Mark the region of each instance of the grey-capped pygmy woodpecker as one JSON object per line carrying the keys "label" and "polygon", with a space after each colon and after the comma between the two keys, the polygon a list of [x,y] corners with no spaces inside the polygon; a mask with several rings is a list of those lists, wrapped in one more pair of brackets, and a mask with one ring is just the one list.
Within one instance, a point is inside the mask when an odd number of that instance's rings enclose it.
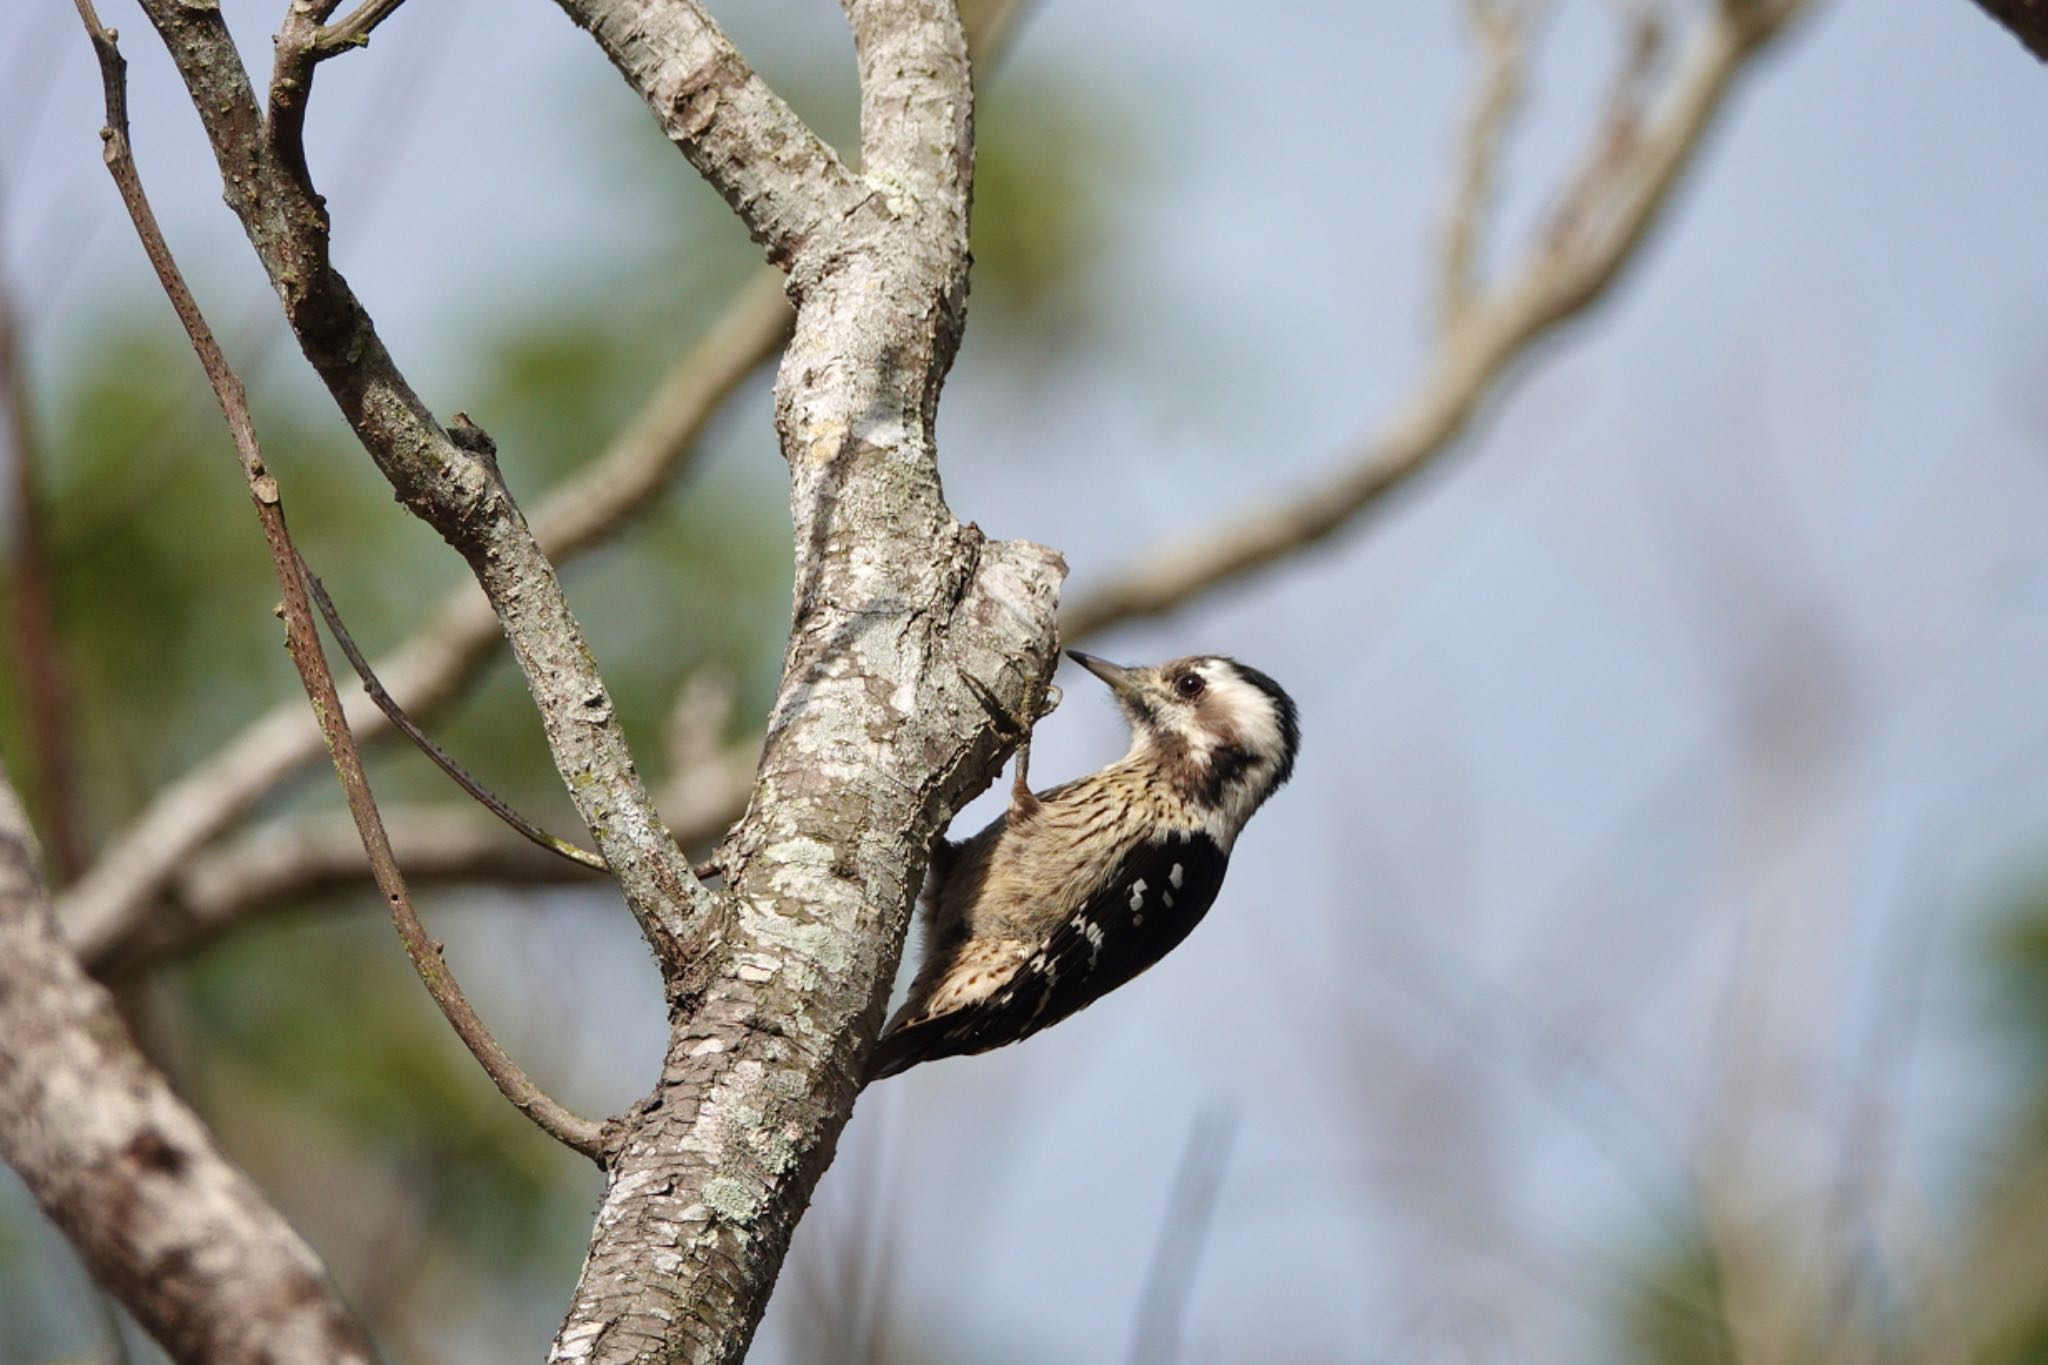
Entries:
{"label": "grey-capped pygmy woodpecker", "polygon": [[1131,747],[1121,760],[1091,775],[1035,795],[1027,788],[1028,738],[1020,752],[1009,811],[964,843],[941,842],[934,852],[924,905],[924,958],[907,1000],[888,1025],[869,1064],[867,1080],[894,1075],[922,1062],[988,1050],[1021,1040],[1068,1017],[1150,968],[1186,937],[1216,899],[1235,840],[1250,817],[1292,774],[1299,743],[1297,707],[1273,678],[1229,658],[1197,655],[1150,668],[1124,668],[1076,651],[1069,656],[1109,685],[1131,730]]}

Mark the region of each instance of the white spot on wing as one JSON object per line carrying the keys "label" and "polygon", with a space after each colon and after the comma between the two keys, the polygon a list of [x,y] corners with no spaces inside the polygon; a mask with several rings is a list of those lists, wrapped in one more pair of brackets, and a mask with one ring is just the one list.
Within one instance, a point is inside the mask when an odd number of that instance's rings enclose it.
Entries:
{"label": "white spot on wing", "polygon": [[1142,909],[1143,895],[1148,885],[1143,878],[1139,878],[1133,884],[1128,907],[1134,912]]}
{"label": "white spot on wing", "polygon": [[1169,876],[1169,880],[1172,886],[1177,889],[1183,885],[1183,865],[1177,862],[1172,866]]}

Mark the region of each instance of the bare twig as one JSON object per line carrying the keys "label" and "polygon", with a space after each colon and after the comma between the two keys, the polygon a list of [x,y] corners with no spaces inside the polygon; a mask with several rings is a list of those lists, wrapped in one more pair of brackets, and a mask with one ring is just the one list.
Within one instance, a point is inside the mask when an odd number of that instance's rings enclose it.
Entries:
{"label": "bare twig", "polygon": [[[531,525],[544,554],[562,564],[607,541],[687,466],[713,413],[786,339],[791,315],[778,273],[764,267],[699,341],[679,357],[647,402],[600,456],[544,497]],[[162,893],[199,849],[233,825],[276,785],[323,754],[320,738],[298,703],[280,703],[158,797],[107,849],[58,908],[67,933],[89,964],[126,956],[122,941],[141,930]],[[460,694],[504,639],[498,620],[483,595],[467,583],[447,595],[420,629],[373,668],[414,717],[425,717]],[[362,742],[389,733],[388,720],[373,707],[350,709],[349,722]]]}
{"label": "bare twig", "polygon": [[566,860],[592,870],[610,871],[601,855],[545,831],[505,803],[463,768],[411,719],[386,690],[351,635],[321,581],[305,563],[302,556],[295,556],[300,574],[331,633],[353,667],[366,693],[397,730],[481,805],[528,841]]}
{"label": "bare twig", "polygon": [[[1170,540],[1062,614],[1062,635],[1075,639],[1125,621],[1173,610],[1216,586],[1241,578],[1334,536],[1452,448],[1503,375],[1538,341],[1594,304],[1628,265],[1701,145],[1735,80],[1805,0],[1724,0],[1709,12],[1643,128],[1597,178],[1597,199],[1569,235],[1534,245],[1505,280],[1474,301],[1438,343],[1418,384],[1382,432],[1324,481],[1285,500],[1188,537]],[[1595,136],[1604,145],[1605,122]]]}
{"label": "bare twig", "polygon": [[[350,892],[352,901],[372,889],[371,873],[352,821],[338,811],[264,821],[194,856],[171,888],[165,905],[108,957],[86,965],[104,978],[125,977],[205,945],[257,912],[312,902],[329,893]],[[383,810],[395,860],[403,869],[409,888],[449,882],[508,891],[517,887],[599,886],[602,874],[552,855],[515,836],[471,805],[384,805]]]}
{"label": "bare twig", "polygon": [[[638,412],[597,457],[542,498],[531,523],[543,553],[560,566],[605,543],[687,469],[710,419],[745,379],[775,355],[787,339],[792,315],[780,272],[765,267],[740,290],[702,336],[681,354]],[[297,703],[280,703],[168,788],[108,846],[77,888],[59,902],[60,919],[83,957],[91,964],[130,959],[126,939],[150,932],[148,921],[160,898],[197,851],[241,819],[268,791],[322,755],[320,740]],[[504,638],[484,598],[466,583],[448,595],[406,642],[373,666],[412,717],[424,718],[463,692]],[[978,64],[999,58],[1025,6],[1021,0],[983,0],[964,16]],[[664,817],[694,826],[693,815],[708,804],[736,820],[741,808],[714,779],[703,798],[664,796]],[[348,714],[360,742],[389,733],[383,714],[357,705]]]}
{"label": "bare twig", "polygon": [[75,0],[101,65],[106,101],[105,158],[145,250],[221,404],[262,526],[282,593],[289,650],[329,748],[364,849],[414,967],[455,1031],[508,1100],[557,1140],[596,1159],[602,1153],[602,1129],[570,1113],[544,1094],[497,1044],[460,991],[442,959],[440,945],[428,938],[410,901],[320,647],[298,555],[290,539],[276,482],[266,469],[240,383],[227,362],[170,253],[142,187],[129,145],[124,64],[112,33],[101,25],[89,0]]}
{"label": "bare twig", "polygon": [[362,0],[355,10],[336,22],[323,25],[316,33],[314,48],[319,57],[324,58],[352,48],[366,45],[372,31],[395,11],[404,0]]}
{"label": "bare twig", "polygon": [[304,88],[273,90],[272,104],[285,112],[267,121],[219,9],[167,0],[141,0],[173,58],[211,143],[228,197],[275,287],[293,332],[362,444],[404,503],[463,555],[501,622],[536,704],[558,772],[651,946],[664,962],[690,959],[692,939],[710,922],[711,898],[665,835],[581,628],[566,600],[554,566],[541,551],[487,447],[444,428],[412,388],[330,256],[328,215],[310,179],[289,106],[304,99]]}
{"label": "bare twig", "polygon": [[1552,204],[1539,238],[1547,251],[1571,251],[1576,238],[1613,198],[1617,179],[1630,173],[1628,156],[1641,137],[1648,107],[1656,92],[1652,81],[1665,51],[1668,36],[1663,12],[1653,0],[1613,0],[1617,22],[1623,30],[1623,54],[1611,77],[1597,123],[1579,155],[1576,167],[1565,179]]}
{"label": "bare twig", "polygon": [[1478,48],[1479,69],[1458,147],[1443,235],[1439,317],[1443,327],[1456,326],[1481,287],[1480,268],[1484,231],[1493,206],[1503,139],[1524,97],[1529,38],[1547,4],[1505,0],[1466,0],[1467,17]]}
{"label": "bare twig", "polygon": [[[326,815],[293,817],[259,825],[188,858],[166,892],[164,905],[85,964],[101,976],[129,974],[199,946],[254,915],[336,891],[364,888],[370,873],[351,822]],[[600,874],[510,835],[471,808],[427,806],[390,811],[387,821],[396,858],[412,885],[433,882],[481,886],[592,885]],[[725,745],[696,759],[665,785],[660,804],[670,832],[683,848],[706,848],[720,838],[744,810],[759,754],[758,740]],[[697,872],[706,878],[720,870],[708,861]]]}
{"label": "bare twig", "polygon": [[5,437],[11,461],[12,482],[11,631],[10,651],[21,689],[31,754],[33,789],[59,884],[71,883],[83,869],[87,850],[78,821],[75,765],[63,655],[56,628],[49,555],[43,532],[43,499],[39,476],[41,454],[17,311],[6,281],[0,278],[0,400],[8,407]]}
{"label": "bare twig", "polygon": [[57,933],[36,867],[35,842],[13,790],[0,771],[0,1154],[78,1250],[96,1277],[177,1360],[243,1365],[286,1359],[369,1365],[376,1357],[364,1329],[341,1302],[317,1257],[246,1175],[224,1157],[203,1122],[178,1097],[136,1046],[110,993],[86,976]]}

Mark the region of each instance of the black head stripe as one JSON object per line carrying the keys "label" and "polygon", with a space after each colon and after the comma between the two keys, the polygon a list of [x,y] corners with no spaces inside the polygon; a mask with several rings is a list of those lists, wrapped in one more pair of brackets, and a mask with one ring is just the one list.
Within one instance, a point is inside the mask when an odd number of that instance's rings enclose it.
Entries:
{"label": "black head stripe", "polygon": [[1209,754],[1206,768],[1202,770],[1195,799],[1207,807],[1217,803],[1230,785],[1239,780],[1253,762],[1253,755],[1248,749],[1234,744],[1220,747]]}

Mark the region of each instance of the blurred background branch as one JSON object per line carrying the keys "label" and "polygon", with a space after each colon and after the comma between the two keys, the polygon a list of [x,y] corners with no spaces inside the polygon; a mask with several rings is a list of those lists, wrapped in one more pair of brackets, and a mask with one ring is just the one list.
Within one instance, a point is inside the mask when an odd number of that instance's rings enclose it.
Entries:
{"label": "blurred background branch", "polygon": [[38,873],[35,841],[13,789],[0,771],[0,1151],[54,1222],[69,1232],[93,1271],[136,1317],[182,1358],[246,1365],[288,1353],[304,1358],[368,1364],[376,1359],[367,1335],[336,1294],[319,1260],[248,1178],[225,1158],[202,1122],[175,1094],[131,1039],[109,992],[87,977],[57,936]]}
{"label": "blurred background branch", "polygon": [[[1594,304],[1631,261],[1714,122],[1737,78],[1805,0],[1708,6],[1644,128],[1635,137],[1613,137],[1617,117],[1633,125],[1632,82],[1617,82],[1617,98],[1630,102],[1596,123],[1581,175],[1550,230],[1528,246],[1503,281],[1468,301],[1469,257],[1489,172],[1486,158],[1469,151],[1451,219],[1445,269],[1458,280],[1447,296],[1447,327],[1417,384],[1379,435],[1303,492],[1156,546],[1106,584],[1092,588],[1062,614],[1062,634],[1075,640],[1132,619],[1172,611],[1204,593],[1264,569],[1344,530],[1452,448],[1505,375],[1538,341]],[[1519,29],[1495,39],[1480,80],[1482,112],[1468,137],[1490,146],[1509,102],[1497,89],[1511,80]]]}

